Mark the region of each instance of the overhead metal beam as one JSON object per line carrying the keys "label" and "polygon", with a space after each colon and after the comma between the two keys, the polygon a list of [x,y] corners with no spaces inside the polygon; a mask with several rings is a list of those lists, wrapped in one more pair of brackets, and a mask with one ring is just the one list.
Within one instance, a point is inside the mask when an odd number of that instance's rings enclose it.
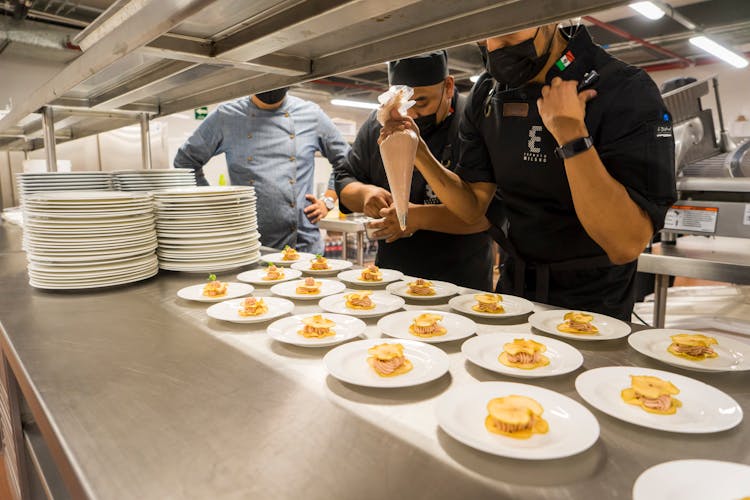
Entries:
{"label": "overhead metal beam", "polygon": [[[90,108],[91,104],[88,98],[59,97],[50,104],[57,108],[62,107],[81,110],[83,112]],[[155,104],[143,103],[135,102],[122,106],[117,110],[110,110],[110,112],[125,113],[135,114],[144,112],[152,114],[157,114],[159,111],[159,106]]]}
{"label": "overhead metal beam", "polygon": [[342,27],[370,18],[376,18],[408,5],[418,3],[420,0],[382,0],[375,2],[367,0],[321,0],[313,2],[306,2],[267,18],[217,42],[214,47],[214,55],[227,59],[247,61],[279,51],[285,48],[338,30]]}
{"label": "overhead metal beam", "polygon": [[138,11],[115,28],[104,38],[92,46],[80,56],[68,64],[48,82],[38,88],[30,94],[14,95],[13,102],[18,103],[4,118],[0,119],[0,132],[14,125],[28,114],[51,102],[75,86],[131,52],[146,44],[212,3],[214,0],[142,0],[141,7]]}
{"label": "overhead metal beam", "polygon": [[301,76],[307,74],[311,71],[311,61],[305,58],[277,53],[264,55],[251,61],[240,61],[212,56],[213,50],[211,44],[188,40],[183,40],[168,36],[162,36],[139,50],[140,53],[147,54],[169,59],[231,67],[248,71],[270,73],[291,76]]}
{"label": "overhead metal beam", "polygon": [[629,0],[559,0],[552,2],[545,0],[507,0],[502,2],[485,0],[456,2],[452,0],[432,0],[430,4],[431,10],[425,13],[422,25],[406,32],[402,31],[378,40],[362,40],[359,45],[313,60],[313,72],[302,79],[298,78],[266,75],[262,78],[255,77],[242,80],[169,102],[162,102],[160,114],[165,115],[183,111],[204,105],[233,99],[262,91],[326,77],[375,65],[394,59],[408,57],[424,52],[458,45],[527,28],[580,16],[586,13],[625,5]]}

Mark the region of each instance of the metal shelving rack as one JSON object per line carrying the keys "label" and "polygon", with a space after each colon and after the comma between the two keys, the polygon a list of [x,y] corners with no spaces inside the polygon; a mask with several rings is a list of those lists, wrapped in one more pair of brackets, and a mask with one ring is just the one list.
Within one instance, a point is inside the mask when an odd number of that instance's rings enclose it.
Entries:
{"label": "metal shelving rack", "polygon": [[137,123],[141,123],[144,168],[149,168],[148,123],[150,119],[275,88],[313,80],[436,49],[455,46],[486,37],[626,4],[626,0],[461,0],[254,0],[114,0],[107,9],[73,36],[71,42],[82,50],[52,79],[26,95],[14,96],[12,109],[0,122],[0,150],[31,150],[46,148],[48,168],[55,170],[55,144]]}

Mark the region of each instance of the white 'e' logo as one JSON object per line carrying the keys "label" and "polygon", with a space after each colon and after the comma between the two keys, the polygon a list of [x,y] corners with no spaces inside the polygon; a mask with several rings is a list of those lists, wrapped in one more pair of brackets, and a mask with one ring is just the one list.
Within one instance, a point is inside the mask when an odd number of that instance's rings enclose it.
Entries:
{"label": "white 'e' logo", "polygon": [[543,127],[541,126],[532,126],[529,131],[529,135],[528,148],[531,153],[541,153],[541,149],[535,144],[541,143],[542,139],[538,134],[542,131]]}

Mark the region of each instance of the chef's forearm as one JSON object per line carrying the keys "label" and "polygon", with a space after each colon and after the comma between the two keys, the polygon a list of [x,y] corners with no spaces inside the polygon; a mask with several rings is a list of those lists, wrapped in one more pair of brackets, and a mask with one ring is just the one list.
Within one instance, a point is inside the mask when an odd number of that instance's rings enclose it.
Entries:
{"label": "chef's forearm", "polygon": [[462,180],[457,174],[445,168],[437,161],[423,141],[420,142],[415,161],[415,165],[441,201],[454,214],[466,224],[475,224],[482,221],[489,201],[486,203],[478,197],[470,185]]}
{"label": "chef's forearm", "polygon": [[577,216],[590,237],[603,248],[613,263],[622,264],[635,260],[649,242],[653,232],[653,226],[649,217],[630,197],[625,187],[612,177],[606,169],[594,148],[565,160],[565,167]]}
{"label": "chef's forearm", "polygon": [[486,217],[482,217],[479,222],[472,224],[468,224],[450,211],[446,205],[440,205],[411,205],[409,209],[409,218],[413,218],[417,229],[435,231],[451,234],[461,234],[461,235],[478,233],[489,229],[489,223]]}
{"label": "chef's forearm", "polygon": [[369,185],[359,182],[351,182],[340,190],[340,202],[351,211],[356,212],[364,212],[364,202],[367,191],[370,187]]}

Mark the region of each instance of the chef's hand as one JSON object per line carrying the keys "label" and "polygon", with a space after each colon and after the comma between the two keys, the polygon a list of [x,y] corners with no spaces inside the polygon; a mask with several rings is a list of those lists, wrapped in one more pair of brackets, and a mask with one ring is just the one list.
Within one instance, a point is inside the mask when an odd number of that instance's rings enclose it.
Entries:
{"label": "chef's hand", "polygon": [[414,131],[417,136],[421,140],[419,129],[413,119],[407,116],[402,116],[395,108],[391,110],[390,119],[382,126],[378,140],[378,144],[380,144],[390,135],[395,132],[409,129],[410,130]]}
{"label": "chef's hand", "polygon": [[380,215],[384,220],[376,222],[370,222],[370,227],[380,229],[374,233],[374,238],[385,238],[386,243],[390,243],[402,238],[411,237],[418,228],[414,227],[413,218],[407,217],[407,225],[406,229],[402,231],[397,218],[395,206],[391,206],[380,210]]}
{"label": "chef's hand", "polygon": [[554,77],[550,84],[543,87],[541,92],[542,96],[537,102],[538,109],[544,125],[554,137],[559,145],[563,145],[569,142],[589,135],[584,121],[586,109],[586,103],[597,95],[596,91],[592,89],[584,90],[578,94],[577,89],[578,82],[574,80],[565,81],[558,77]]}
{"label": "chef's hand", "polygon": [[390,192],[380,187],[374,186],[371,185],[363,200],[363,213],[369,217],[379,218],[381,209],[385,208],[391,205],[393,201]]}
{"label": "chef's hand", "polygon": [[328,209],[325,204],[323,200],[318,200],[315,196],[311,194],[307,194],[305,197],[311,204],[304,209],[304,212],[310,222],[314,224],[324,217],[328,214]]}

